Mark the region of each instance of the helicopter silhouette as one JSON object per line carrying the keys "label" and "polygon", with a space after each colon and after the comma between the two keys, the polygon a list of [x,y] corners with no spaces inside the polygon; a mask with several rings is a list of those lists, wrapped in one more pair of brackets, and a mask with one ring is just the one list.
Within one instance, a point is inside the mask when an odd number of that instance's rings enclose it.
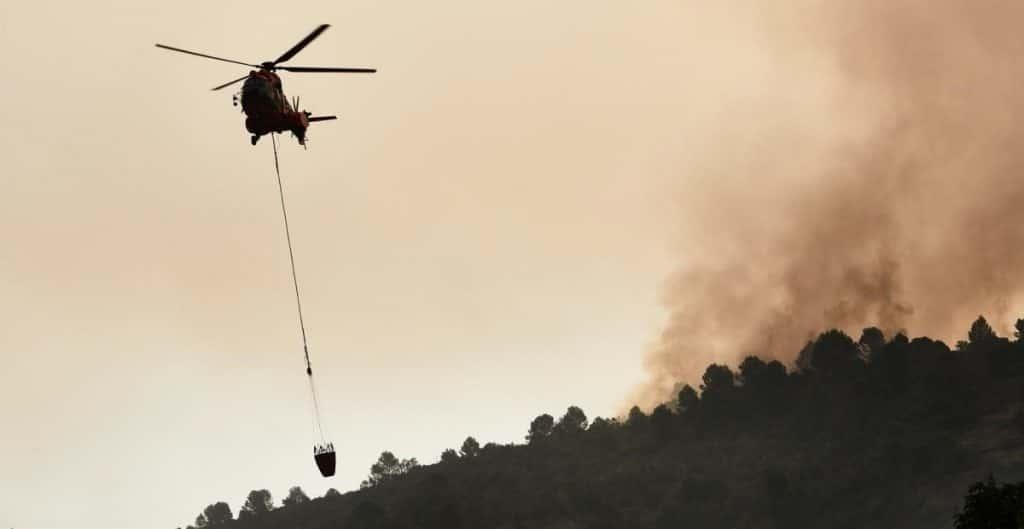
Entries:
{"label": "helicopter silhouette", "polygon": [[343,73],[375,73],[377,69],[365,68],[311,67],[299,66],[282,66],[331,26],[322,24],[275,60],[253,64],[191,51],[157,43],[156,47],[206,58],[256,68],[244,76],[212,88],[214,92],[243,81],[240,95],[233,96],[233,104],[237,106],[240,102],[246,116],[245,127],[251,135],[251,145],[256,145],[260,137],[269,133],[292,132],[300,145],[306,146],[306,131],[310,123],[337,119],[336,115],[314,116],[309,112],[299,110],[297,97],[290,103],[284,93],[281,80],[275,71],[322,73],[330,72]]}

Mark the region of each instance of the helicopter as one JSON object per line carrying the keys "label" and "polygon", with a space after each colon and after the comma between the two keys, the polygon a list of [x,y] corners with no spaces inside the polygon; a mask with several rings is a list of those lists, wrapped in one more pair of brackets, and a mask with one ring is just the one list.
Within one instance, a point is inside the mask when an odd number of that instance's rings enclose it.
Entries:
{"label": "helicopter", "polygon": [[375,73],[377,69],[365,68],[352,68],[285,66],[280,64],[288,61],[331,26],[322,24],[275,60],[252,64],[196,52],[157,43],[155,47],[215,60],[256,68],[244,76],[211,88],[216,91],[243,81],[240,93],[233,96],[233,105],[241,104],[242,110],[246,115],[245,127],[251,135],[251,143],[254,147],[262,135],[290,131],[302,147],[306,146],[306,131],[310,123],[337,119],[336,115],[314,116],[309,112],[299,110],[297,97],[290,103],[283,91],[281,79],[274,71],[278,70],[297,72]]}

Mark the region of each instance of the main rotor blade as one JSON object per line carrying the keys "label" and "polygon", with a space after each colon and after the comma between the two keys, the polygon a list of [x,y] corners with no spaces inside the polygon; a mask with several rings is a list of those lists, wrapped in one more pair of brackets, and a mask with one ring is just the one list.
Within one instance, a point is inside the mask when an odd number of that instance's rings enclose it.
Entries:
{"label": "main rotor blade", "polygon": [[273,62],[274,65],[284,62],[290,59],[316,38],[330,26],[326,24],[324,24],[319,26],[303,39]]}
{"label": "main rotor blade", "polygon": [[293,72],[329,72],[352,73],[374,73],[378,70],[369,68],[345,68],[323,67],[282,66],[278,66],[277,69]]}
{"label": "main rotor blade", "polygon": [[337,116],[330,115],[332,116],[321,116],[309,117],[308,120],[310,122],[316,122],[320,121],[333,120],[337,119]]}
{"label": "main rotor blade", "polygon": [[213,91],[219,90],[228,86],[232,85],[248,78],[249,76],[247,73],[246,75],[218,86],[211,89]]}
{"label": "main rotor blade", "polygon": [[202,57],[208,58],[225,62],[237,64],[257,68],[261,66],[233,60],[200,53],[164,45],[158,43],[154,46],[169,50]]}

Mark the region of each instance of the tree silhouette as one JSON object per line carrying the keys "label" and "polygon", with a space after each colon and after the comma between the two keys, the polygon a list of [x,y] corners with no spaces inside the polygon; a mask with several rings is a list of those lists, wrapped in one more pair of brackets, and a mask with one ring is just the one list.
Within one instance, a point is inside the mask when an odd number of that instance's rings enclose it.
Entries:
{"label": "tree silhouette", "polygon": [[200,513],[197,517],[194,523],[196,528],[204,528],[208,526],[208,522],[204,514]]}
{"label": "tree silhouette", "polygon": [[687,384],[679,391],[677,399],[677,405],[680,412],[685,412],[694,409],[699,403],[699,396],[694,388]]}
{"label": "tree silhouette", "polygon": [[467,437],[461,447],[461,453],[462,457],[471,458],[478,456],[480,453],[480,446],[478,442],[471,436]]}
{"label": "tree silhouette", "polygon": [[647,423],[647,417],[641,409],[637,406],[633,406],[630,410],[626,422],[627,426],[635,428],[643,426]]}
{"label": "tree silhouette", "polygon": [[225,502],[217,502],[206,507],[203,512],[203,516],[205,517],[207,524],[212,526],[225,523],[230,521],[233,519],[233,515],[229,505]]}
{"label": "tree silhouette", "polygon": [[748,356],[739,366],[739,381],[756,402],[751,406],[758,407],[771,403],[779,394],[786,381],[786,369],[779,361],[766,362],[754,356]]}
{"label": "tree silhouette", "polygon": [[650,419],[651,424],[656,434],[663,439],[671,436],[674,422],[674,417],[672,412],[668,406],[664,404],[659,404],[652,412]]}
{"label": "tree silhouette", "polygon": [[588,422],[585,414],[582,409],[576,406],[570,406],[567,410],[565,414],[559,421],[555,428],[559,433],[577,433],[586,430]]}
{"label": "tree silhouette", "polygon": [[899,333],[879,352],[871,356],[870,368],[876,380],[876,388],[889,393],[902,393],[906,390],[911,372],[910,359],[911,346],[909,340],[905,334]]}
{"label": "tree silhouette", "polygon": [[813,344],[811,352],[811,367],[817,371],[828,374],[835,374],[844,371],[859,359],[860,350],[850,337],[840,330],[832,329],[820,335]]}
{"label": "tree silhouette", "polygon": [[331,498],[340,497],[341,493],[336,489],[334,488],[330,488],[325,492],[324,497],[327,498]]}
{"label": "tree silhouette", "polygon": [[554,425],[554,420],[552,416],[548,414],[542,414],[534,419],[531,423],[526,439],[531,444],[547,438],[551,435]]}
{"label": "tree silhouette", "polygon": [[400,460],[390,451],[383,451],[377,461],[371,467],[369,477],[361,483],[361,488],[365,488],[372,487],[393,479],[408,472],[419,465],[415,458]]}
{"label": "tree silhouette", "polygon": [[1024,483],[999,485],[995,481],[991,475],[986,481],[978,482],[971,486],[965,499],[963,509],[954,516],[955,529],[1015,529],[1024,526]]}
{"label": "tree silhouette", "polygon": [[705,399],[729,392],[734,388],[734,374],[727,365],[710,364],[706,369],[702,379],[703,384],[701,385],[702,397]]}
{"label": "tree silhouette", "polygon": [[456,461],[459,459],[459,455],[454,449],[448,448],[443,451],[440,459],[442,463],[451,463]]}
{"label": "tree silhouette", "polygon": [[310,501],[310,499],[307,494],[298,486],[294,486],[289,489],[288,495],[281,501],[284,506],[291,506]]}
{"label": "tree silhouette", "polygon": [[613,431],[618,425],[617,420],[613,419],[609,420],[602,417],[596,417],[591,423],[588,431],[597,434]]}
{"label": "tree silhouette", "polygon": [[767,364],[762,360],[755,356],[747,356],[741,363],[739,367],[739,381],[743,386],[750,387],[754,386],[759,382],[758,378],[763,375],[767,368]]}
{"label": "tree silhouette", "polygon": [[798,354],[794,364],[798,371],[805,372],[812,371],[813,367],[811,363],[814,342],[808,341],[801,349]]}
{"label": "tree silhouette", "polygon": [[884,334],[878,327],[869,327],[863,329],[860,337],[858,343],[862,351],[867,358],[873,358],[883,351],[886,343]]}
{"label": "tree silhouette", "polygon": [[248,494],[247,498],[240,511],[239,518],[248,518],[261,515],[271,511],[273,508],[273,502],[271,494],[267,489],[261,489],[259,490],[253,490]]}
{"label": "tree silhouette", "polygon": [[979,315],[972,325],[968,333],[969,343],[972,345],[984,345],[989,344],[995,341],[997,336],[992,328],[983,316]]}

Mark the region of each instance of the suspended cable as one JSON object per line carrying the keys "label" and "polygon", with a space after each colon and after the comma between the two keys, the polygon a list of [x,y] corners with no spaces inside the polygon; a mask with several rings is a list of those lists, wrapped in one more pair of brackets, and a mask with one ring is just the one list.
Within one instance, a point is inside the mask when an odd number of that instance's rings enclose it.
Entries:
{"label": "suspended cable", "polygon": [[275,169],[285,230],[296,302],[305,360],[307,367],[306,371],[309,381],[311,396],[314,408],[315,429],[320,438],[321,444],[326,444],[325,436],[321,421],[318,395],[313,377],[309,355],[306,330],[304,324],[300,292],[298,284],[293,250],[281,176],[275,135],[271,133],[274,156]]}

